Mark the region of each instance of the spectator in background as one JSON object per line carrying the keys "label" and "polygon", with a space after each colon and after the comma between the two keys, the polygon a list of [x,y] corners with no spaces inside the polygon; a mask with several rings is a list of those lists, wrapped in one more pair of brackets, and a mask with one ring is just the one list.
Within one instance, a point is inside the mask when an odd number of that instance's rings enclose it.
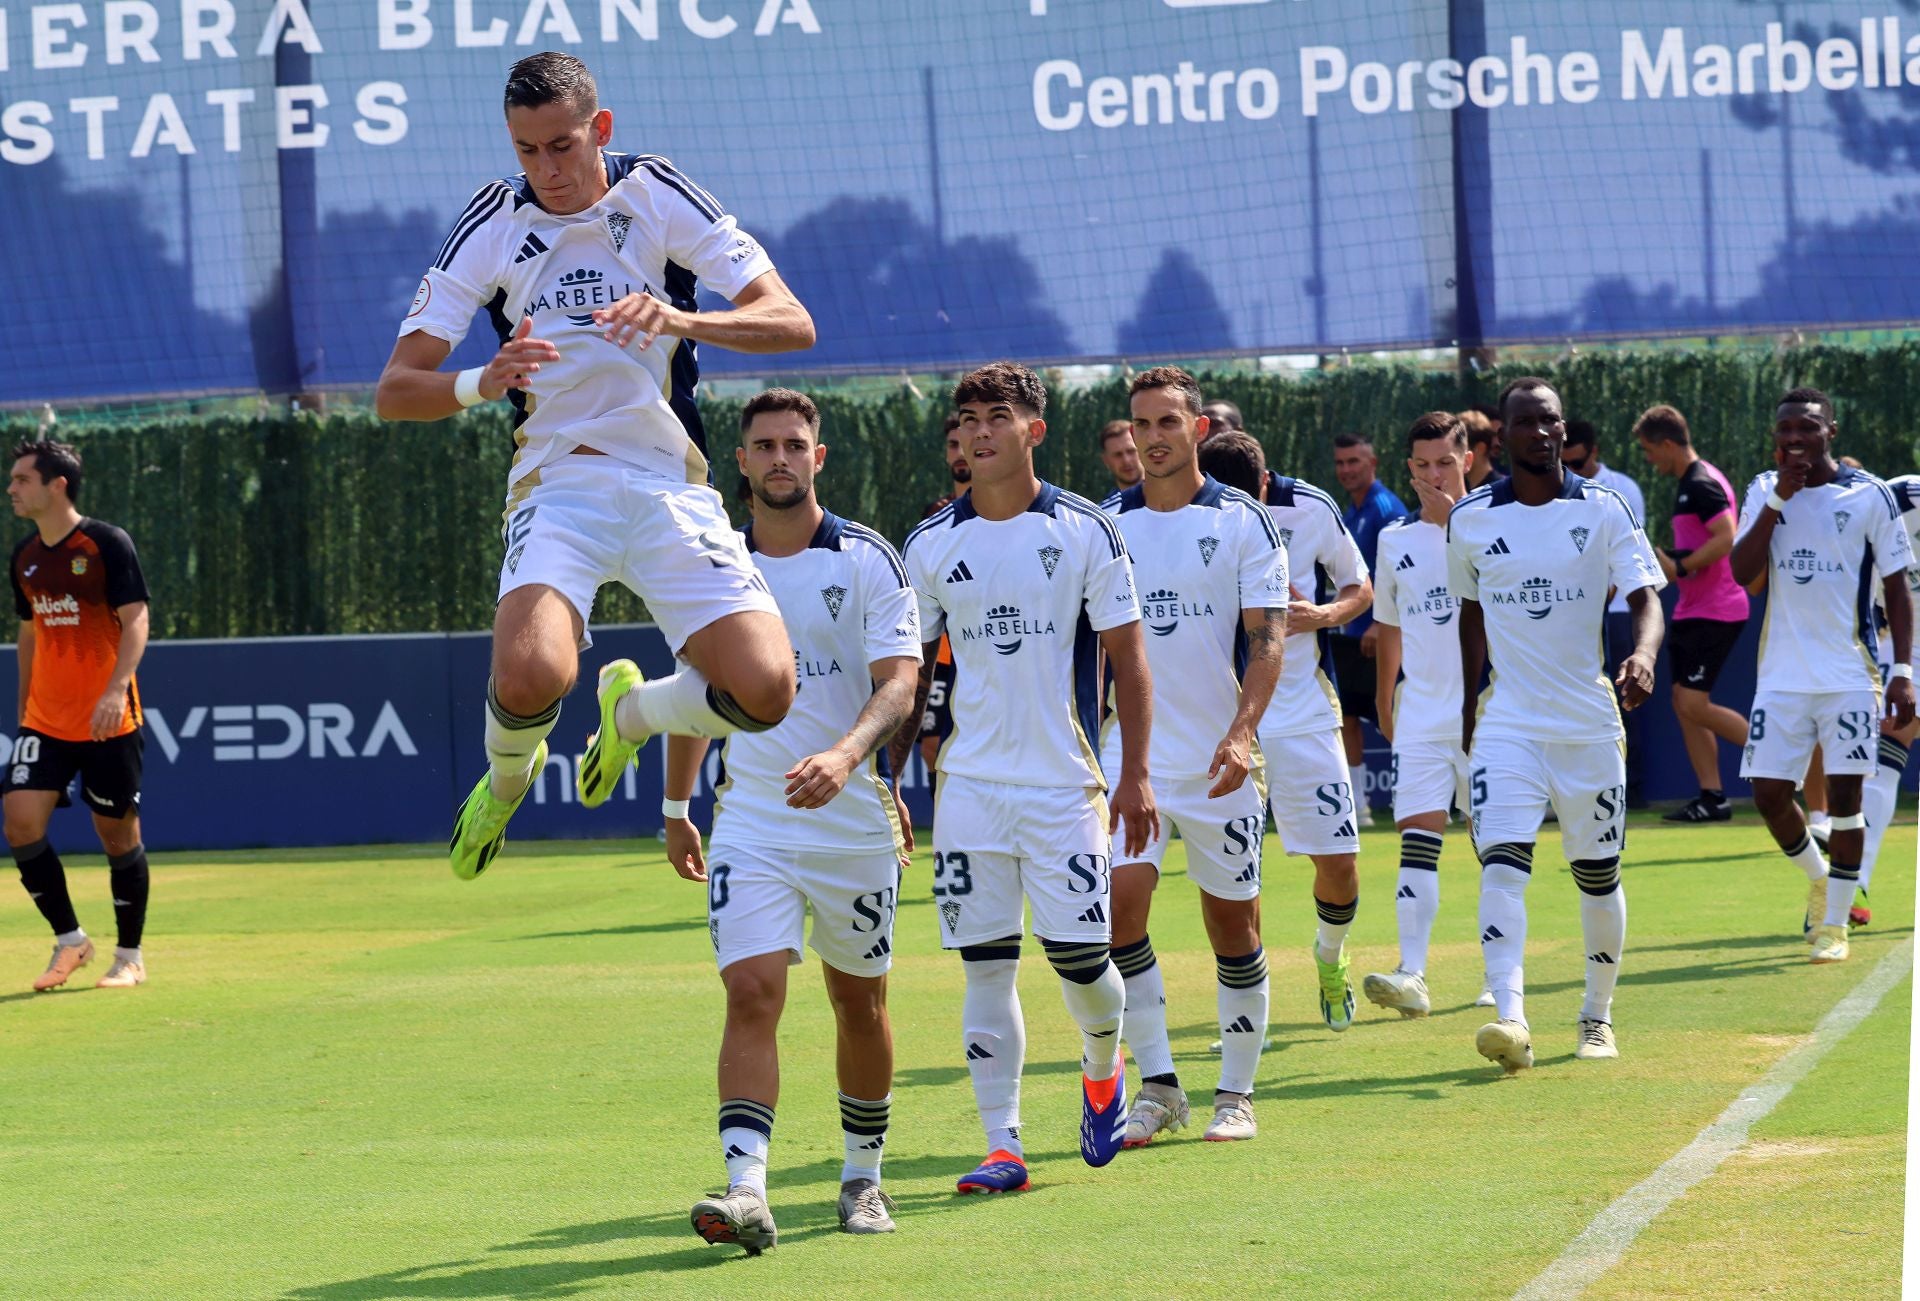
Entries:
{"label": "spectator in background", "polygon": [[1672,406],[1656,405],[1641,415],[1633,427],[1644,456],[1655,472],[1677,480],[1672,522],[1674,545],[1655,548],[1662,568],[1679,593],[1666,638],[1672,674],[1672,699],[1682,736],[1700,788],[1697,798],[1662,817],[1667,822],[1701,823],[1731,820],[1732,806],[1723,792],[1716,738],[1738,749],[1747,745],[1748,723],[1741,714],[1712,702],[1709,694],[1749,615],[1748,595],[1733,579],[1728,558],[1734,541],[1737,514],[1728,479],[1693,450],[1686,418]]}
{"label": "spectator in background", "polygon": [[1215,400],[1205,405],[1201,413],[1208,421],[1207,429],[1201,433],[1201,442],[1212,434],[1226,431],[1245,432],[1245,426],[1241,411],[1234,403],[1223,400]]}
{"label": "spectator in background", "polygon": [[1116,418],[1103,426],[1100,436],[1100,444],[1102,460],[1114,480],[1116,491],[1123,490],[1141,482],[1143,475],[1130,421]]}
{"label": "spectator in background", "polygon": [[944,420],[945,454],[951,476],[951,491],[933,510],[959,496],[966,495],[969,490],[972,476],[969,460],[959,440],[958,431],[960,420],[958,414],[950,412]]}
{"label": "spectator in background", "polygon": [[[1614,491],[1626,500],[1636,524],[1644,530],[1646,517],[1643,493],[1636,481],[1602,463],[1596,428],[1586,420],[1568,420],[1561,458],[1565,469]],[[1616,592],[1606,609],[1606,673],[1611,681],[1623,659],[1633,651],[1631,620],[1624,597]],[[1627,757],[1627,798],[1629,807],[1644,807],[1641,777],[1647,715],[1643,710],[1625,714]]]}
{"label": "spectator in background", "polygon": [[1467,484],[1469,492],[1505,477],[1497,466],[1496,453],[1501,427],[1497,414],[1488,414],[1489,409],[1477,404],[1457,414],[1466,428],[1472,457],[1468,473]]}
{"label": "spectator in background", "polygon": [[[1342,712],[1343,745],[1353,775],[1356,811],[1363,822],[1372,820],[1365,794],[1362,718],[1378,723],[1374,650],[1377,637],[1370,608],[1333,633],[1332,648],[1336,687]],[[1351,503],[1343,513],[1343,521],[1365,559],[1369,581],[1374,577],[1380,532],[1389,524],[1410,515],[1404,503],[1377,479],[1377,456],[1367,437],[1358,433],[1342,433],[1334,438],[1335,477]]]}
{"label": "spectator in background", "polygon": [[[949,641],[943,632],[933,663],[930,682],[918,738],[920,752],[926,772],[930,795],[934,792],[937,779],[935,764],[940,747],[952,732],[951,692],[954,680],[954,667]],[[971,469],[958,437],[959,415],[956,411],[947,415],[944,425],[945,454],[951,478],[951,492],[923,510],[923,518],[930,518],[957,497],[968,494],[971,482]]]}

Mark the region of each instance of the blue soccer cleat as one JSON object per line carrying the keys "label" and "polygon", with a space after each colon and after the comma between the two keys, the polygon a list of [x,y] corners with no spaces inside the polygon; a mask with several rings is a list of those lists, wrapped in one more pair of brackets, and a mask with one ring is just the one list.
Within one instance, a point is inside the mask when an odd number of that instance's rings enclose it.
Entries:
{"label": "blue soccer cleat", "polygon": [[958,1194],[991,1194],[1027,1191],[1030,1186],[1029,1172],[1021,1157],[1003,1149],[992,1152],[976,1169],[957,1181],[956,1190]]}
{"label": "blue soccer cleat", "polygon": [[1096,1082],[1083,1076],[1083,1117],[1080,1133],[1081,1154],[1087,1165],[1097,1168],[1109,1164],[1123,1147],[1128,1109],[1125,1082],[1125,1058],[1122,1054],[1112,1079]]}

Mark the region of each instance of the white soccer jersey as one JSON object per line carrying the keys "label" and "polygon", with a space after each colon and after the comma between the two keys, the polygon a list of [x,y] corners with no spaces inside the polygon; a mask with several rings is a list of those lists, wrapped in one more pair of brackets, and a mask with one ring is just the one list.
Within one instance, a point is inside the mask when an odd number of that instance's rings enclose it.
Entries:
{"label": "white soccer jersey", "polygon": [[871,529],[828,513],[804,552],[772,558],[754,549],[751,525],[745,532],[754,563],[774,594],[794,650],[799,690],[784,720],[766,732],[736,732],[722,743],[723,778],[718,788],[712,839],[735,845],[874,851],[896,846],[900,831],[892,797],[879,766],[884,747],[856,769],[839,795],[824,808],[801,810],[786,805],[787,773],[803,758],[832,748],[849,731],[872,695],[871,662],[893,657],[920,658],[922,641],[914,593],[894,548]]}
{"label": "white soccer jersey", "polygon": [[1510,478],[1472,492],[1452,509],[1447,532],[1450,589],[1456,601],[1478,601],[1483,614],[1493,681],[1475,729],[1475,737],[1507,735],[1557,742],[1617,741],[1624,733],[1614,691],[1603,670],[1604,625],[1609,586],[1624,594],[1665,585],[1652,549],[1624,500],[1613,491],[1568,472],[1558,498],[1535,507],[1517,501]]}
{"label": "white soccer jersey", "polygon": [[[1291,583],[1308,599],[1324,603],[1340,588],[1367,581],[1368,573],[1363,556],[1343,522],[1341,510],[1326,493],[1304,482],[1269,471],[1265,504],[1285,547]],[[1340,714],[1330,668],[1329,630],[1297,632],[1287,637],[1282,675],[1258,730],[1262,736],[1292,736],[1340,727]]]}
{"label": "white soccer jersey", "polygon": [[[1820,693],[1880,687],[1873,649],[1872,580],[1876,571],[1889,576],[1913,567],[1913,548],[1894,494],[1886,483],[1863,471],[1841,465],[1835,479],[1825,485],[1802,487],[1787,503],[1769,540],[1767,603],[1761,637],[1756,692]],[[1777,483],[1777,470],[1758,475],[1747,488],[1738,528],[1742,536],[1751,528]]]}
{"label": "white soccer jersey", "polygon": [[631,293],[647,293],[682,310],[695,311],[698,287],[731,299],[773,266],[766,252],[703,190],[658,156],[604,152],[610,190],[598,203],[578,213],[557,216],[540,208],[524,175],[490,182],[476,193],[424,277],[399,334],[423,331],[457,346],[481,309],[503,342],[523,318],[532,317],[532,334],[556,345],[561,359],[541,365],[527,393],[511,390],[519,445],[510,474],[510,488],[542,466],[583,444],[673,481],[706,482],[705,442],[694,399],[698,370],[695,342],[662,337],[646,348],[610,344],[591,315]]}
{"label": "white soccer jersey", "polygon": [[[1900,511],[1902,527],[1908,535],[1910,549],[1920,559],[1920,473],[1894,477],[1885,481]],[[1916,605],[1920,605],[1920,563],[1914,563],[1905,570],[1905,578]],[[1884,585],[1884,571],[1880,578]]]}
{"label": "white soccer jersey", "polygon": [[922,635],[930,641],[947,631],[955,669],[951,695],[953,728],[936,761],[939,773],[1013,785],[1064,788],[1105,787],[1092,738],[1098,734],[1097,633],[1140,620],[1131,566],[1117,523],[1089,501],[1044,482],[1030,508],[1009,521],[988,521],[975,512],[970,494],[957,499],[914,529],[903,548],[907,572],[918,593]]}
{"label": "white soccer jersey", "polygon": [[1149,768],[1154,780],[1206,777],[1215,751],[1239,707],[1239,679],[1245,656],[1242,610],[1285,608],[1290,598],[1286,552],[1273,521],[1253,498],[1207,477],[1191,504],[1169,512],[1148,508],[1143,487],[1135,486],[1108,500],[1133,561],[1153,687],[1154,723],[1150,738]]}
{"label": "white soccer jersey", "polygon": [[1375,620],[1400,628],[1404,679],[1395,692],[1393,723],[1395,743],[1436,740],[1459,745],[1462,732],[1463,683],[1455,601],[1448,584],[1446,529],[1413,516],[1389,524],[1380,534],[1375,579]]}

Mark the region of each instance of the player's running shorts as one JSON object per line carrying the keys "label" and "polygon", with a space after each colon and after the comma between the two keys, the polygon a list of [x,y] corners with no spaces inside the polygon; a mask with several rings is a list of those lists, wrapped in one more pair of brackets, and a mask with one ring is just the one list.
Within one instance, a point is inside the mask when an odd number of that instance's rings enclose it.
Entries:
{"label": "player's running shorts", "polygon": [[91,812],[118,820],[138,808],[143,767],[144,734],[139,730],[104,740],[71,741],[49,736],[32,729],[22,728],[15,740],[1,789],[65,792],[77,773],[80,777],[80,796]]}
{"label": "player's running shorts", "polygon": [[1667,644],[1673,683],[1697,691],[1710,691],[1745,627],[1745,622],[1702,619],[1675,619],[1668,626]]}
{"label": "player's running shorts", "polygon": [[1020,786],[943,773],[938,783],[934,828],[935,867],[932,888],[943,947],[951,950],[1023,934],[1023,898],[1032,904],[1034,934],[1050,940],[1106,943],[1111,938],[1108,806],[1099,788]]}
{"label": "player's running shorts", "polygon": [[707,852],[709,930],[720,970],[746,958],[787,951],[792,965],[800,962],[808,906],[814,913],[810,945],[827,965],[855,977],[878,977],[890,969],[900,873],[899,859],[889,852],[750,847],[715,840]]}
{"label": "player's running shorts", "polygon": [[1265,826],[1265,809],[1252,775],[1237,790],[1213,800],[1208,797],[1214,778],[1152,778],[1151,785],[1159,817],[1159,834],[1136,856],[1124,852],[1124,828],[1115,831],[1112,856],[1114,864],[1147,863],[1160,870],[1170,834],[1177,828],[1186,852],[1188,877],[1205,893],[1220,899],[1249,900],[1260,894],[1261,845]]}
{"label": "player's running shorts", "polygon": [[1469,796],[1473,837],[1477,848],[1504,843],[1534,843],[1550,803],[1559,821],[1563,854],[1568,861],[1618,858],[1625,845],[1625,756],[1623,739],[1559,743],[1524,737],[1476,735],[1469,761]]}
{"label": "player's running shorts", "polygon": [[574,454],[540,470],[539,481],[508,514],[499,596],[536,583],[556,589],[588,624],[596,592],[604,582],[620,582],[641,597],[676,655],[692,635],[725,616],[749,610],[779,614],[777,604],[751,561],[743,539],[730,522],[718,492],[704,484],[678,483],[649,475],[611,457]]}
{"label": "player's running shorts", "polygon": [[1467,760],[1458,743],[1438,740],[1410,740],[1395,743],[1393,750],[1393,813],[1396,823],[1417,815],[1436,812],[1445,815],[1457,804],[1463,809],[1467,807]]}
{"label": "player's running shorts", "polygon": [[1742,779],[1769,778],[1799,782],[1804,778],[1816,743],[1821,749],[1825,773],[1832,775],[1872,775],[1877,769],[1881,699],[1877,691],[1865,687],[1854,691],[1818,693],[1757,692],[1749,716],[1749,737],[1741,765]]}
{"label": "player's running shorts", "polygon": [[1332,855],[1357,853],[1359,848],[1351,779],[1338,727],[1329,730],[1286,736],[1260,735],[1270,807],[1285,851],[1291,855]]}

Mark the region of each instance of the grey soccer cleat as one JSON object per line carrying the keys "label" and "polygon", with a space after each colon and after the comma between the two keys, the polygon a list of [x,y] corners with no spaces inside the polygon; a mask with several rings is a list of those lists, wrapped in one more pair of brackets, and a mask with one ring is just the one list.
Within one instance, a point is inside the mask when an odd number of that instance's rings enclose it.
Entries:
{"label": "grey soccer cleat", "polygon": [[1578,1042],[1574,1055],[1579,1060],[1613,1059],[1619,1056],[1613,1030],[1608,1022],[1584,1017],[1578,1025]]}
{"label": "grey soccer cleat", "polygon": [[709,1244],[738,1244],[750,1255],[758,1255],[776,1244],[777,1230],[764,1194],[742,1185],[730,1188],[726,1194],[707,1198],[695,1204],[691,1211],[692,1228]]}
{"label": "grey soccer cleat", "polygon": [[1422,973],[1397,970],[1393,972],[1369,974],[1363,979],[1363,992],[1369,1001],[1380,1007],[1398,1011],[1403,1018],[1414,1019],[1428,1016],[1431,1009],[1429,993]]}
{"label": "grey soccer cleat", "polygon": [[878,1234],[895,1232],[896,1227],[890,1213],[894,1208],[893,1200],[883,1192],[876,1180],[856,1178],[842,1184],[838,1204],[838,1218],[843,1231],[852,1234]]}
{"label": "grey soccer cleat", "polygon": [[1214,1117],[1203,1134],[1204,1141],[1214,1142],[1247,1140],[1256,1136],[1258,1132],[1250,1097],[1242,1094],[1223,1094],[1216,1097]]}
{"label": "grey soccer cleat", "polygon": [[1190,1117],[1189,1103],[1183,1090],[1150,1083],[1143,1086],[1127,1119],[1122,1146],[1129,1149],[1145,1146],[1162,1133],[1173,1133],[1186,1126]]}

